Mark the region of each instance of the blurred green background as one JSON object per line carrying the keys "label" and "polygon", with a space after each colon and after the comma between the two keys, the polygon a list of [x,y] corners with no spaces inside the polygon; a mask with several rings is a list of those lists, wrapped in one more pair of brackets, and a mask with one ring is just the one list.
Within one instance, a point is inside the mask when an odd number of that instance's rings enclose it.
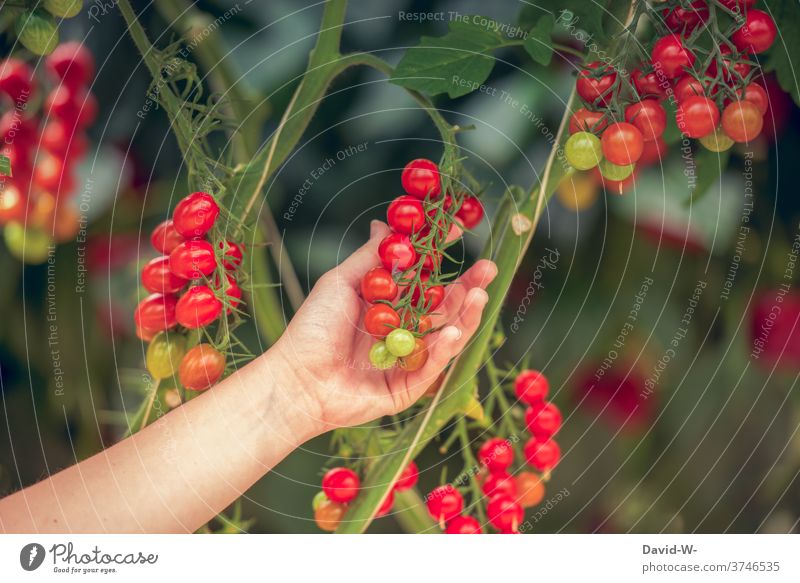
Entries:
{"label": "blurred green background", "polygon": [[[534,532],[796,531],[800,512],[800,396],[795,385],[800,367],[800,301],[795,272],[786,273],[793,239],[800,234],[800,209],[793,167],[800,153],[800,115],[788,97],[772,86],[769,130],[755,145],[734,151],[729,165],[696,204],[689,205],[679,151],[640,174],[634,190],[622,196],[595,191],[576,211],[568,188],[551,201],[507,302],[506,325],[521,313],[521,322],[500,353],[500,360],[518,364],[522,358],[546,372],[566,421],[560,437],[564,457],[548,487],[548,498],[568,492],[535,521]],[[64,392],[57,391],[48,339],[48,267],[23,266],[0,246],[0,360],[3,429],[0,433],[0,495],[28,485],[113,443],[122,434],[125,411],[133,412],[142,397],[143,346],[133,333],[137,267],[152,256],[146,237],[186,189],[180,158],[163,111],[138,116],[150,79],[113,8],[96,23],[85,14],[64,24],[62,39],[84,39],[99,60],[94,89],[102,111],[90,133],[97,156],[87,161],[83,179],[92,179],[86,290],[76,294],[76,258],[85,246],[75,243],[58,246],[54,288]],[[305,289],[365,240],[370,219],[383,217],[388,202],[400,192],[399,171],[412,157],[440,158],[441,148],[434,127],[403,90],[370,71],[353,69],[337,80],[300,145],[269,186],[269,200]],[[533,65],[520,50],[503,52],[487,84],[526,104],[529,116],[486,92],[436,102],[451,122],[476,126],[461,136],[468,166],[487,186],[484,200],[490,216],[506,184],[532,185],[550,149],[544,129],[556,130],[574,79],[575,65],[556,56],[548,69]],[[322,11],[309,1],[257,1],[240,9],[218,29],[244,81],[268,99],[271,112],[262,137],[271,133],[305,66]],[[514,22],[521,6],[516,2],[370,2],[356,0],[349,6],[344,48],[376,52],[393,63],[424,34],[444,34],[445,22],[402,22],[399,12],[481,13],[503,22]],[[322,436],[295,453],[245,495],[242,512],[255,532],[316,532],[310,504],[329,453],[329,439]],[[460,460],[440,457],[435,442],[418,460],[424,489],[435,486],[445,464],[458,473]],[[289,221],[284,215],[298,189],[324,161],[361,143],[363,152],[343,155],[312,186]],[[144,26],[161,43],[176,39],[154,7],[139,1]],[[760,359],[751,358],[752,341],[777,302],[781,306]],[[487,222],[463,242],[467,259],[472,260],[492,233]],[[236,4],[220,1],[197,4],[216,19]],[[388,517],[373,524],[374,532],[396,532],[396,521]],[[539,267],[547,248],[559,252],[553,268]],[[258,335],[248,327],[243,336],[257,349]],[[618,340],[627,321],[631,332]],[[518,313],[526,295],[531,304]]]}

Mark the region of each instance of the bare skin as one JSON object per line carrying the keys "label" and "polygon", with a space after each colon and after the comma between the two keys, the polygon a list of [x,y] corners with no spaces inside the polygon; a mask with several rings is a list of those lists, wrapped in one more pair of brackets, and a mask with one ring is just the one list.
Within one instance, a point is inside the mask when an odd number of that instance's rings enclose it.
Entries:
{"label": "bare skin", "polygon": [[337,427],[358,425],[402,410],[414,403],[436,379],[450,360],[462,350],[477,328],[488,297],[484,289],[497,273],[493,262],[479,261],[451,286],[434,324],[443,328],[429,336],[430,358],[420,370],[409,374],[398,368],[383,372],[368,367],[367,354],[373,340],[359,328],[365,307],[357,292],[361,276],[376,264],[378,242],[389,232],[385,224],[374,221],[369,242],[320,279],[278,343],[247,366],[133,436],[49,478],[0,500],[0,530],[6,532],[193,532],[223,510],[292,451],[311,438]]}

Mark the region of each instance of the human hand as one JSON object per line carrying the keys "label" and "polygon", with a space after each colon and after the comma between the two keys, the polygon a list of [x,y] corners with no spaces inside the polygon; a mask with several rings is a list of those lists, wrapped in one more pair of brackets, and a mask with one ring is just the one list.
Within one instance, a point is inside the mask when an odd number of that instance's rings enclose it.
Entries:
{"label": "human hand", "polygon": [[479,326],[482,311],[488,300],[485,288],[496,275],[496,266],[489,260],[480,260],[447,289],[445,300],[432,317],[434,327],[441,328],[427,336],[429,357],[425,365],[417,371],[408,372],[398,367],[380,371],[371,365],[368,358],[369,349],[375,341],[363,328],[363,316],[366,308],[358,292],[362,275],[378,264],[377,250],[379,243],[390,231],[384,223],[373,221],[370,240],[342,263],[321,277],[279,341],[265,356],[272,366],[279,366],[291,371],[292,384],[296,384],[298,406],[303,408],[306,416],[318,425],[319,433],[338,427],[358,425],[383,416],[397,413],[411,406],[438,377],[450,360],[462,350]]}

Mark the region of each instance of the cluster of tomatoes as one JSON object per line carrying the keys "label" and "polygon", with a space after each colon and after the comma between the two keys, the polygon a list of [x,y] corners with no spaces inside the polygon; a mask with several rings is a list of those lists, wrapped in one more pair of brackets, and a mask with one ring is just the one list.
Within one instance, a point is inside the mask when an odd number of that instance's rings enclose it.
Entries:
{"label": "cluster of tomatoes", "polygon": [[447,236],[454,222],[464,229],[472,229],[480,223],[484,214],[483,208],[476,197],[463,193],[448,194],[443,192],[439,167],[428,159],[416,159],[408,163],[402,171],[401,182],[406,194],[398,197],[391,202],[387,211],[387,222],[393,232],[381,241],[378,251],[381,265],[367,272],[361,282],[361,295],[369,305],[364,318],[364,327],[377,341],[371,348],[369,354],[370,362],[379,369],[390,368],[398,364],[407,371],[418,370],[426,363],[428,352],[424,336],[431,331],[431,314],[440,306],[445,296],[445,284],[440,277],[444,248],[448,242]]}
{"label": "cluster of tomatoes", "polygon": [[220,213],[220,207],[210,194],[203,192],[194,192],[182,199],[175,207],[172,218],[161,223],[152,231],[151,244],[161,255],[147,262],[141,272],[141,283],[150,294],[139,302],[134,315],[137,333],[141,339],[150,342],[147,353],[147,368],[156,379],[171,377],[177,370],[180,383],[184,388],[198,391],[207,389],[221,379],[225,366],[225,356],[208,343],[201,343],[186,351],[186,339],[183,333],[168,333],[179,326],[188,331],[203,329],[218,320],[224,312],[230,313],[238,307],[242,298],[242,291],[234,276],[243,259],[243,246],[231,241],[222,241],[215,247],[207,238]]}
{"label": "cluster of tomatoes", "polygon": [[[562,419],[561,413],[553,403],[545,401],[550,386],[545,376],[537,371],[527,370],[520,373],[515,380],[514,387],[517,398],[528,406],[525,412],[525,426],[532,436],[523,447],[523,454],[527,463],[543,475],[525,470],[513,476],[509,471],[514,462],[515,452],[509,440],[498,437],[487,439],[478,450],[478,460],[483,468],[476,476],[486,500],[486,513],[489,524],[500,533],[508,534],[517,532],[523,520],[525,508],[533,507],[541,502],[545,493],[544,483],[560,458],[560,449],[553,437],[561,427]],[[464,502],[462,494],[450,483],[436,488],[425,497],[429,514],[450,534],[478,534],[483,532],[480,522],[475,517],[463,514]]]}
{"label": "cluster of tomatoes", "polygon": [[[576,91],[585,104],[574,112],[569,124],[570,135],[565,146],[565,156],[569,164],[577,170],[591,170],[620,192],[632,182],[637,164],[658,160],[666,148],[662,135],[667,127],[668,117],[664,102],[674,109],[675,124],[683,136],[697,140],[711,151],[722,152],[737,143],[750,142],[761,133],[768,104],[767,91],[754,79],[758,67],[752,56],[766,51],[774,42],[777,32],[774,20],[765,12],[752,7],[756,0],[721,0],[717,2],[695,0],[691,2],[668,2],[656,12],[655,26],[664,33],[655,40],[648,58],[632,70],[629,77],[621,74],[611,65],[597,61],[588,64],[578,75]],[[727,18],[735,29],[729,38],[716,33]],[[715,26],[707,26],[713,18]]]}
{"label": "cluster of tomatoes", "polygon": [[[4,101],[0,127],[3,154],[10,162],[11,176],[3,176],[0,197],[0,224],[5,226],[4,235],[9,251],[32,263],[44,261],[51,240],[62,241],[73,239],[79,228],[79,217],[74,200],[77,185],[76,170],[89,148],[85,130],[97,116],[97,102],[88,87],[94,75],[95,66],[92,54],[79,42],[68,42],[58,46],[46,59],[49,90],[42,100],[36,94],[46,85],[37,81],[33,70],[25,61],[11,57],[0,62],[0,93]],[[31,104],[42,102],[41,111],[33,111]]]}
{"label": "cluster of tomatoes", "polygon": [[[321,485],[322,489],[314,498],[312,504],[315,521],[320,529],[331,532],[337,529],[349,505],[358,495],[361,485],[358,473],[348,468],[340,466],[329,470],[324,474]],[[394,501],[394,492],[400,492],[414,487],[418,483],[419,473],[417,465],[412,461],[403,471],[382,503],[375,516],[380,517],[386,515],[392,508]]]}

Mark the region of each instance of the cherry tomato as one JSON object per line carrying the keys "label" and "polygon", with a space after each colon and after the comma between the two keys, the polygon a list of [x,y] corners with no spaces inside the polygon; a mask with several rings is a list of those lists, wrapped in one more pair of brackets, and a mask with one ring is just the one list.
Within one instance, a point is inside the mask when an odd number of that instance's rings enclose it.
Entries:
{"label": "cherry tomato", "polygon": [[690,32],[706,21],[709,15],[709,11],[705,0],[694,0],[688,7],[678,6],[662,11],[664,22],[668,28],[674,32]]}
{"label": "cherry tomato", "polygon": [[524,511],[521,505],[512,498],[503,494],[499,494],[491,498],[487,506],[487,516],[490,523],[499,530],[506,531],[515,532],[522,521],[524,517]]}
{"label": "cherry tomato", "polygon": [[636,126],[626,122],[617,122],[609,126],[603,133],[601,139],[602,151],[605,158],[611,163],[623,166],[635,163],[641,156],[643,149],[644,140],[641,132]]}
{"label": "cherry tomato", "polygon": [[396,328],[389,332],[385,339],[386,346],[389,352],[393,355],[400,358],[408,356],[414,351],[416,344],[414,335],[407,330],[400,328]]}
{"label": "cherry tomato", "polygon": [[481,534],[482,532],[480,524],[474,517],[463,515],[458,515],[448,522],[445,532],[447,534]]}
{"label": "cherry tomato", "polygon": [[598,60],[588,64],[587,66],[578,73],[576,84],[576,90],[579,96],[586,102],[591,105],[606,105],[613,95],[614,91],[614,87],[617,79],[617,74],[613,67],[605,65]]}
{"label": "cherry tomato", "polygon": [[40,140],[40,145],[42,149],[62,159],[74,159],[82,157],[88,148],[87,138],[83,134],[75,131],[59,120],[52,120],[46,124],[41,133]]}
{"label": "cherry tomato", "polygon": [[420,199],[424,199],[429,196],[432,198],[438,197],[441,193],[440,177],[438,167],[435,163],[427,159],[416,159],[409,162],[402,171],[401,180],[402,185],[407,194]]}
{"label": "cherry tomato", "polygon": [[[225,273],[227,284],[225,287],[225,293],[229,306],[226,313],[230,314],[232,310],[236,308],[240,305],[243,293],[236,280],[232,275]],[[222,289],[223,287],[218,278],[215,278],[216,289]]]}
{"label": "cherry tomato", "polygon": [[637,166],[644,167],[661,161],[667,152],[668,151],[668,147],[666,143],[661,137],[655,140],[645,142],[642,155],[637,163]]}
{"label": "cherry tomato", "polygon": [[397,363],[397,357],[390,352],[389,351],[384,341],[378,341],[371,346],[368,356],[371,364],[380,370],[392,368]]}
{"label": "cherry tomato", "polygon": [[568,209],[574,211],[580,211],[591,207],[597,201],[599,194],[599,186],[592,173],[580,172],[576,172],[564,177],[559,183],[556,192],[557,198],[562,205]]}
{"label": "cherry tomato", "polygon": [[576,132],[567,139],[565,146],[565,154],[567,162],[573,167],[578,170],[587,170],[597,165],[602,157],[602,150],[600,138],[589,132]]}
{"label": "cherry tomato", "polygon": [[511,445],[507,440],[500,438],[490,438],[481,447],[478,452],[478,459],[491,473],[505,471],[513,462],[514,454]]}
{"label": "cherry tomato", "polygon": [[73,89],[85,86],[94,78],[95,63],[92,54],[82,43],[74,41],[60,43],[56,48],[46,59],[46,65],[53,78]]}
{"label": "cherry tomato", "polygon": [[747,85],[744,91],[744,95],[743,99],[746,101],[752,102],[758,109],[762,116],[767,114],[769,106],[769,98],[767,92],[761,84],[753,82]]}
{"label": "cherry tomato", "polygon": [[9,57],[0,62],[0,92],[7,94],[13,103],[20,106],[27,102],[33,92],[34,88],[33,82],[34,78],[33,71],[29,65],[20,59]]}
{"label": "cherry tomato", "polygon": [[525,413],[525,422],[529,432],[534,436],[542,440],[548,439],[557,433],[561,426],[562,422],[562,416],[558,408],[552,402],[546,402],[533,405],[528,408]]}
{"label": "cherry tomato", "polygon": [[464,501],[462,495],[450,484],[446,484],[436,488],[430,492],[426,498],[426,503],[429,514],[438,522],[445,522],[454,518],[459,515],[463,508]]}
{"label": "cherry tomato", "polygon": [[176,333],[170,334],[166,332],[160,332],[153,338],[148,347],[146,354],[146,365],[148,370],[154,379],[161,379],[168,378],[174,375],[186,351],[186,340],[184,336]]}
{"label": "cherry tomato", "polygon": [[178,323],[187,328],[194,329],[204,327],[210,324],[218,318],[222,311],[222,304],[211,289],[203,284],[189,288],[180,298],[177,303],[175,312]]}
{"label": "cherry tomato", "polygon": [[703,96],[693,96],[687,98],[679,104],[676,114],[676,120],[678,128],[682,133],[691,138],[700,138],[713,132],[720,120],[720,112],[713,100]]}
{"label": "cherry tomato", "polygon": [[431,272],[440,267],[442,263],[442,253],[436,251],[432,253],[425,253],[422,266],[423,271]]}
{"label": "cherry tomato", "polygon": [[173,212],[174,227],[180,234],[186,238],[202,237],[211,229],[220,213],[220,208],[212,196],[205,192],[193,192],[181,200],[176,206]]}
{"label": "cherry tomato", "polygon": [[97,102],[93,94],[84,88],[77,88],[73,89],[65,85],[58,85],[50,91],[45,102],[45,108],[48,118],[56,118],[64,122],[71,127],[79,126],[84,127],[91,124],[97,116]]}
{"label": "cherry tomato", "polygon": [[561,453],[558,445],[553,439],[544,440],[540,440],[533,436],[525,445],[524,448],[525,457],[528,463],[536,469],[543,472],[548,471],[555,467],[559,461]]}
{"label": "cherry tomato", "polygon": [[517,477],[517,486],[518,496],[517,500],[523,508],[529,508],[538,505],[544,499],[545,493],[545,489],[543,481],[539,476],[531,472],[521,472]]}
{"label": "cherry tomato", "polygon": [[490,473],[481,485],[482,491],[486,496],[491,497],[497,494],[503,494],[511,497],[515,497],[517,493],[517,485],[515,479],[505,471]]}
{"label": "cherry tomato", "polygon": [[431,318],[427,315],[418,313],[416,319],[410,311],[404,311],[402,319],[403,325],[404,328],[415,331],[420,334],[423,334],[432,328]]}
{"label": "cherry tomato", "polygon": [[774,21],[770,15],[758,9],[751,9],[746,12],[744,25],[732,34],[731,39],[736,47],[741,51],[746,51],[758,54],[763,52],[770,48],[774,42],[777,35],[777,28]]}
{"label": "cherry tomato", "polygon": [[639,69],[635,69],[631,74],[631,78],[634,86],[640,98],[651,97],[662,99],[666,97],[666,90],[659,78],[655,71],[651,71],[646,74]]}
{"label": "cherry tomato", "polygon": [[721,128],[718,128],[710,134],[699,139],[699,141],[704,147],[710,151],[719,153],[728,150],[736,143],[729,137],[725,133]]}
{"label": "cherry tomato", "polygon": [[171,294],[152,293],[140,301],[134,313],[135,324],[144,330],[153,331],[159,331],[171,329],[177,324],[176,313],[177,297]]}
{"label": "cherry tomato", "polygon": [[407,235],[399,233],[392,233],[382,240],[379,246],[378,251],[383,267],[393,272],[398,271],[405,271],[414,265],[417,259],[417,254],[410,239]]}
{"label": "cherry tomato", "polygon": [[149,261],[142,270],[141,275],[142,284],[149,292],[166,294],[177,292],[185,286],[188,280],[174,274],[170,269],[170,260],[168,256],[160,256]]}
{"label": "cherry tomato", "polygon": [[174,274],[185,279],[193,279],[209,275],[216,269],[216,259],[213,247],[208,241],[202,240],[187,240],[177,246],[169,255],[170,268]]}
{"label": "cherry tomato", "polygon": [[461,206],[456,213],[456,218],[459,219],[462,225],[466,229],[473,229],[479,225],[484,215],[484,210],[480,202],[476,197],[469,195],[465,195]]}
{"label": "cherry tomato", "polygon": [[37,161],[33,178],[35,185],[44,190],[57,195],[68,195],[72,193],[75,187],[75,178],[69,165],[63,160],[51,155],[47,155]]}
{"label": "cherry tomato", "polygon": [[357,474],[351,469],[344,467],[336,467],[327,471],[322,479],[322,490],[332,502],[347,503],[356,498],[360,485],[360,480]]}
{"label": "cherry tomato", "polygon": [[400,366],[407,372],[413,372],[422,368],[427,361],[429,355],[428,351],[427,344],[423,338],[415,338],[415,346],[413,351],[407,356],[403,357],[400,361]]}
{"label": "cherry tomato", "polygon": [[39,130],[39,119],[22,116],[22,112],[12,109],[7,111],[0,116],[0,136],[2,139],[4,147],[12,146],[16,146],[20,148],[27,149],[36,145],[36,141]]}
{"label": "cherry tomato", "polygon": [[739,101],[730,104],[725,107],[722,116],[722,128],[726,135],[736,142],[745,143],[755,139],[761,132],[763,128],[763,116],[756,105],[749,101]]}
{"label": "cherry tomato", "polygon": [[703,83],[690,74],[688,74],[679,78],[676,83],[674,89],[675,102],[680,103],[689,97],[696,96],[705,96],[705,88]]}
{"label": "cherry tomato", "polygon": [[635,168],[635,164],[621,165],[614,164],[605,159],[603,159],[598,167],[600,174],[603,179],[614,181],[619,181],[624,180],[633,174]]}
{"label": "cherry tomato", "polygon": [[183,357],[178,368],[178,376],[180,383],[184,388],[195,391],[204,391],[217,383],[223,375],[225,369],[226,359],[224,355],[209,344],[203,343],[193,346]]}
{"label": "cherry tomato", "polygon": [[226,270],[234,270],[241,265],[243,258],[243,245],[230,241],[220,241],[218,246],[223,252],[223,258],[224,256],[223,265]]}
{"label": "cherry tomato", "polygon": [[0,225],[13,221],[22,222],[24,221],[27,206],[27,202],[24,196],[17,186],[7,181],[0,192]]}
{"label": "cherry tomato", "polygon": [[666,112],[659,102],[655,99],[645,99],[639,102],[633,103],[626,107],[625,112],[625,120],[639,129],[645,142],[654,140],[662,135],[666,127]]}
{"label": "cherry tomato", "polygon": [[538,403],[544,400],[547,396],[549,392],[549,383],[545,375],[539,371],[531,370],[524,370],[516,377],[514,385],[516,395],[518,399],[530,405]]}
{"label": "cherry tomato", "polygon": [[18,222],[12,222],[7,224],[3,230],[3,236],[8,250],[12,255],[25,263],[34,265],[44,263],[50,255],[53,241],[48,234],[38,228],[31,227],[27,228]]}
{"label": "cherry tomato", "polygon": [[683,74],[685,71],[693,66],[695,61],[695,55],[688,49],[684,47],[681,37],[677,34],[671,34],[661,38],[654,44],[651,55],[652,62],[656,69],[661,69],[666,77],[673,79]]}
{"label": "cherry tomato", "polygon": [[414,487],[418,483],[419,472],[418,467],[412,459],[404,469],[400,475],[394,486],[394,491],[405,491]]}
{"label": "cherry tomato", "polygon": [[151,235],[151,245],[157,251],[165,255],[169,255],[179,244],[185,241],[184,237],[178,233],[174,226],[172,219],[161,222],[154,230]]}
{"label": "cherry tomato", "polygon": [[396,198],[391,202],[387,210],[387,223],[393,231],[409,235],[418,232],[426,226],[425,214],[421,200],[412,196],[405,195]]}
{"label": "cherry tomato", "polygon": [[394,501],[394,490],[389,490],[386,496],[379,507],[376,513],[375,517],[380,517],[384,516],[390,512],[392,508]]}
{"label": "cherry tomato", "polygon": [[367,311],[364,318],[364,327],[369,334],[378,339],[385,338],[392,330],[400,327],[400,317],[397,312],[390,306],[382,303],[378,303],[371,306]]}
{"label": "cherry tomato", "polygon": [[[751,71],[751,65],[742,60],[740,56],[725,58],[732,53],[732,49],[727,45],[720,45],[719,50],[723,57],[721,60],[722,64],[722,79],[728,83],[739,82],[745,79]],[[718,59],[714,58],[708,66],[706,73],[708,77],[716,77],[718,70]]]}
{"label": "cherry tomato", "polygon": [[586,108],[578,108],[571,117],[569,123],[569,133],[574,134],[580,132],[600,133],[607,125],[607,121],[603,112],[597,111],[592,111]]}
{"label": "cherry tomato", "polygon": [[381,267],[375,267],[368,271],[361,280],[361,294],[363,299],[367,302],[372,303],[380,300],[393,301],[398,294],[398,287],[389,271]]}
{"label": "cherry tomato", "polygon": [[347,509],[346,505],[335,502],[330,501],[321,503],[314,512],[315,522],[320,529],[329,532],[334,532],[338,527]]}

